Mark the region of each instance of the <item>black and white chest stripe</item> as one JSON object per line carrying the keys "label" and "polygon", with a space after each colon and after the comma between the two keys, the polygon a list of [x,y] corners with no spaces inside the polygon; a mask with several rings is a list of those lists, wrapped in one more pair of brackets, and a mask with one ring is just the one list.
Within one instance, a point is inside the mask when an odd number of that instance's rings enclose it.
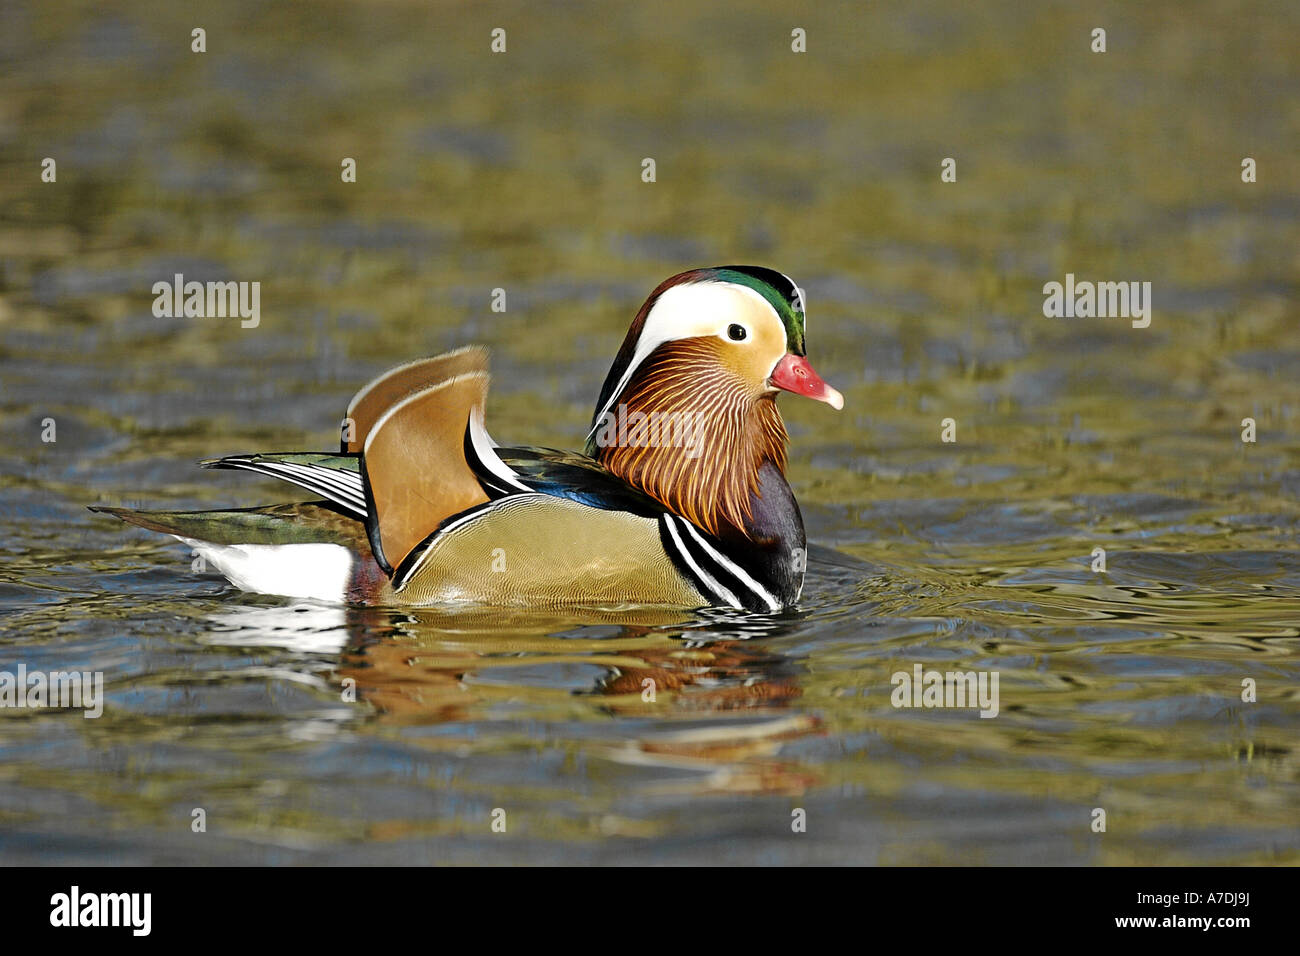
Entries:
{"label": "black and white chest stripe", "polygon": [[665,513],[659,518],[660,536],[663,547],[680,571],[693,582],[700,592],[718,604],[741,610],[762,611],[779,611],[786,605],[773,590],[712,543],[689,522],[672,514]]}

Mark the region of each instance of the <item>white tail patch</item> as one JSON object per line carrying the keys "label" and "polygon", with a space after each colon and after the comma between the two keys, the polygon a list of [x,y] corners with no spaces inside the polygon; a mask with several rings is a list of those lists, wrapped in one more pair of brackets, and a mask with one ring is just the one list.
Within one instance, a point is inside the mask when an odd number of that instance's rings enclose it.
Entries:
{"label": "white tail patch", "polygon": [[344,603],[353,565],[353,556],[348,549],[340,545],[324,543],[301,543],[280,545],[242,544],[225,545],[174,536],[198,552],[237,587],[250,592]]}

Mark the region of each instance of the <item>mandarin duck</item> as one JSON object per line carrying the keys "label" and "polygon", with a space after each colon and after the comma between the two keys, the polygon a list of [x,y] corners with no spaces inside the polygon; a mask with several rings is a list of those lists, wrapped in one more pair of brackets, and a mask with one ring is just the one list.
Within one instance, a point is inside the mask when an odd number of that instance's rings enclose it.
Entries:
{"label": "mandarin duck", "polygon": [[787,276],[765,267],[729,266],[686,271],[659,284],[638,311],[600,392],[583,453],[497,445],[484,429],[488,353],[473,346],[398,366],[361,388],[346,409],[339,453],[242,454],[200,462],[204,467],[248,470],[292,482],[324,500],[247,509],[187,512],[91,508],[181,540],[243,590],[335,602],[382,605],[486,604],[490,605],[727,607],[761,613],[795,605],[804,586],[806,545],[801,513],[785,477],[787,434],[774,400],[781,389],[842,408],[843,398],[814,371],[805,355],[802,293]]}

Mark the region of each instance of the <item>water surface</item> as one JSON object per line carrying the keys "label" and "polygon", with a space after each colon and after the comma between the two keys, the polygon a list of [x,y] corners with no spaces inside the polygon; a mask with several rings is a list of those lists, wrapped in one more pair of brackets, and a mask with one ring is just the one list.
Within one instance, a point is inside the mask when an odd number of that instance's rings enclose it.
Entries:
{"label": "water surface", "polygon": [[[103,671],[104,715],[0,709],[0,860],[9,863],[1294,863],[1299,861],[1300,379],[1297,6],[1280,3],[992,4],[607,4],[231,3],[201,19],[172,3],[10,2],[0,15],[0,669]],[[473,341],[493,349],[489,427],[501,442],[578,447],[601,381],[637,305],[661,279],[685,268],[728,262],[769,263],[807,289],[811,361],[847,398],[845,411],[782,399],[792,438],[789,472],[815,549],[802,606],[781,616],[626,610],[574,615],[330,608],[241,593],[193,567],[184,547],[84,510],[90,503],[165,508],[244,507],[294,497],[284,485],[194,468],[196,458],[257,450],[328,449],[350,393],[386,366]],[[174,275],[262,282],[262,322],[155,319],[150,286]],[[1041,287],[1065,276],[1153,282],[1153,323],[1043,317]],[[891,675],[914,667],[999,673],[1000,713],[892,707]],[[1108,27],[1109,52],[1089,53],[1089,30]],[[488,54],[493,26],[508,28],[508,53]],[[808,53],[789,52],[791,27],[808,30]],[[193,26],[207,28],[208,53],[189,52]],[[940,183],[940,159],[957,158],[958,182]],[[341,158],[358,160],[358,182],[340,183]],[[44,156],[58,159],[57,183],[38,180]],[[1242,157],[1258,160],[1258,182],[1240,182]],[[507,290],[508,312],[490,311],[492,289]],[[656,158],[657,182],[641,182],[642,158]],[[190,832],[193,809],[206,810],[207,833]],[[1107,833],[1092,832],[1093,808],[1107,810]]]}

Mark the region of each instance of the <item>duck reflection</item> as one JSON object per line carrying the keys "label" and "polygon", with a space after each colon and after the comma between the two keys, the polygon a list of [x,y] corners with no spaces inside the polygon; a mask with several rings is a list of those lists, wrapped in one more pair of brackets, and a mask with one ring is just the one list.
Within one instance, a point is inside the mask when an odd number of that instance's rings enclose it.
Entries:
{"label": "duck reflection", "polygon": [[480,721],[521,715],[540,720],[632,718],[627,735],[602,733],[584,747],[618,763],[706,771],[692,786],[697,790],[801,792],[809,782],[807,772],[773,760],[784,741],[818,731],[815,718],[782,710],[802,695],[800,662],[772,649],[770,640],[794,627],[797,615],[756,616],[730,612],[647,609],[548,612],[499,608],[393,609],[302,604],[287,607],[233,606],[210,616],[212,644],[279,647],[304,652],[320,667],[322,654],[335,659],[333,682],[345,700],[350,689],[369,711],[371,723],[413,725]]}
{"label": "duck reflection", "polygon": [[[339,679],[353,679],[360,696],[387,719],[461,720],[470,706],[512,699],[545,701],[558,694],[598,699],[601,708],[611,714],[644,716],[653,714],[736,710],[778,706],[800,694],[795,663],[752,638],[775,635],[790,624],[779,619],[730,620],[725,617],[693,617],[676,610],[588,611],[578,616],[497,609],[393,611],[359,608],[349,610],[350,643],[342,650]],[[602,672],[587,688],[497,680],[497,671],[560,664],[595,666]]]}

